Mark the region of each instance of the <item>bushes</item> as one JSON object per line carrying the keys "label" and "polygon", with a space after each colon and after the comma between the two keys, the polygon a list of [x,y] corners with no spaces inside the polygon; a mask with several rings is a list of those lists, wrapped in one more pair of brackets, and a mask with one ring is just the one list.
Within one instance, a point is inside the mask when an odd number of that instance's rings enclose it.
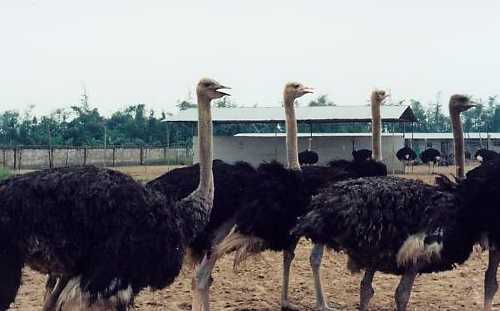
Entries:
{"label": "bushes", "polygon": [[9,170],[4,168],[0,168],[0,180],[2,180],[10,176],[11,176],[11,172]]}

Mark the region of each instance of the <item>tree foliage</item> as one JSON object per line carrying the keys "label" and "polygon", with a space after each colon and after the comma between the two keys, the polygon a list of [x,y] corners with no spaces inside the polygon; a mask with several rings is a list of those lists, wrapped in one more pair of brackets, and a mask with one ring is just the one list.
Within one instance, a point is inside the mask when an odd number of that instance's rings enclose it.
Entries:
{"label": "tree foliage", "polygon": [[[40,116],[33,115],[33,106],[21,113],[11,110],[0,113],[0,145],[8,146],[21,145],[48,145],[103,146],[105,136],[107,145],[192,145],[192,136],[196,131],[195,124],[178,123],[167,126],[165,113],[157,113],[153,110],[148,110],[144,104],[133,105],[115,112],[109,117],[102,116],[97,108],[91,108],[85,99],[79,105],[57,110],[48,115]],[[482,107],[469,110],[463,114],[464,130],[468,132],[500,132],[500,103],[495,95],[482,102]],[[410,100],[410,104],[419,122],[414,125],[414,132],[447,132],[451,130],[449,117],[444,112],[448,108],[437,101],[425,106],[420,101]],[[256,133],[272,133],[284,131],[284,124],[257,123],[256,124],[220,124],[214,128],[215,135],[232,135],[245,132]],[[312,124],[312,132],[370,132],[370,124]],[[309,102],[307,106],[332,106],[335,104],[325,95],[320,95]],[[227,97],[214,102],[215,107],[230,109],[238,106]],[[178,111],[197,107],[189,98],[177,103]],[[398,124],[384,124],[386,130],[399,132],[404,129]],[[299,131],[308,133],[311,129],[311,124],[299,123]],[[411,129],[406,126],[406,132]]]}

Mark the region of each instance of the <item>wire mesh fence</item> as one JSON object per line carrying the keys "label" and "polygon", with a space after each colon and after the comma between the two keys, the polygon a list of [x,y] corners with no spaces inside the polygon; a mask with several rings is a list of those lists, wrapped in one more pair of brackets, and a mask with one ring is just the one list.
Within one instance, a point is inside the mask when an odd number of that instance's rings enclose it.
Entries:
{"label": "wire mesh fence", "polygon": [[22,169],[38,169],[73,166],[80,165],[113,166],[152,165],[184,165],[191,164],[193,160],[193,152],[192,148],[180,146],[171,147],[163,146],[130,146],[86,147],[62,146],[11,146],[7,147],[0,147],[0,165],[5,168],[21,170]]}

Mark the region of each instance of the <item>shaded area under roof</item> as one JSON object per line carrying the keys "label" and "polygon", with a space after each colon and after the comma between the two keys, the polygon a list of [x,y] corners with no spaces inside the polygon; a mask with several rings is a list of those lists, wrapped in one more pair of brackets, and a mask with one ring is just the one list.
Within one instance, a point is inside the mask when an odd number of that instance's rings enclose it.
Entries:
{"label": "shaded area under roof", "polygon": [[[414,138],[412,139],[429,140],[435,139],[446,140],[453,140],[453,133],[397,133],[383,132],[381,136],[398,136],[403,137],[403,136],[407,139]],[[317,137],[367,137],[372,135],[371,133],[361,132],[359,133],[298,133],[298,137],[308,137],[312,136]],[[500,139],[500,133],[473,132],[467,133],[467,131],[464,135],[464,139],[487,139],[489,134],[489,138],[494,139]],[[278,133],[240,133],[233,135],[240,137],[284,137],[287,133],[282,132]]]}
{"label": "shaded area under roof", "polygon": [[[371,122],[371,109],[369,105],[356,106],[332,106],[310,107],[296,107],[297,122],[326,123],[367,122]],[[283,107],[237,107],[235,108],[213,108],[212,113],[213,123],[267,123],[284,122],[285,113]],[[382,122],[418,122],[410,106],[406,105],[382,105],[381,110]],[[167,118],[166,122],[197,122],[198,116],[196,108],[181,111],[175,115]]]}

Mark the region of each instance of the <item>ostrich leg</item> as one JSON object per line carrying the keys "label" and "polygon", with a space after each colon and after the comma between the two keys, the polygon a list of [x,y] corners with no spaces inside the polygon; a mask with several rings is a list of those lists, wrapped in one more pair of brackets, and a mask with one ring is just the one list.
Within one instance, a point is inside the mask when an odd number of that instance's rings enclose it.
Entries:
{"label": "ostrich leg", "polygon": [[320,272],[320,268],[322,260],[324,249],[324,245],[320,244],[314,244],[310,256],[310,264],[312,269],[314,280],[315,291],[316,297],[316,310],[321,311],[329,311],[333,310],[328,305],[325,300],[321,284]]}
{"label": "ostrich leg", "polygon": [[211,274],[216,262],[217,257],[213,255],[208,254],[204,256],[202,261],[196,269],[195,275],[192,282],[193,296],[192,311],[209,311],[209,289],[212,283],[212,279]]}
{"label": "ostrich leg", "polygon": [[13,249],[6,248],[6,243],[2,243],[3,248],[0,252],[0,279],[1,277],[0,286],[0,311],[3,311],[9,309],[11,303],[15,301],[16,295],[21,283],[21,278],[23,263],[21,255]]}
{"label": "ostrich leg", "polygon": [[417,274],[418,269],[416,267],[412,267],[407,271],[403,274],[401,278],[395,294],[396,310],[399,311],[405,311],[410,298],[411,294],[412,287]]}
{"label": "ostrich leg", "polygon": [[484,311],[491,311],[492,307],[493,299],[495,294],[498,289],[497,276],[497,272],[498,266],[500,262],[500,251],[492,247],[489,251],[489,260],[488,267],[486,271],[484,284],[485,282],[484,305]]}
{"label": "ostrich leg", "polygon": [[365,271],[363,278],[361,282],[360,291],[360,311],[367,311],[370,299],[374,296],[374,291],[372,285],[373,277],[374,279],[375,270],[371,268],[370,268]]}
{"label": "ostrich leg", "polygon": [[55,311],[56,309],[57,302],[62,291],[68,283],[69,279],[65,276],[57,278],[53,275],[49,275],[46,286],[45,300],[44,305],[42,311]]}
{"label": "ostrich leg", "polygon": [[288,295],[289,283],[289,279],[291,264],[295,256],[294,252],[298,241],[297,241],[287,250],[284,251],[283,256],[283,282],[282,286],[281,305],[281,310],[290,310],[295,311],[300,309],[289,301]]}

